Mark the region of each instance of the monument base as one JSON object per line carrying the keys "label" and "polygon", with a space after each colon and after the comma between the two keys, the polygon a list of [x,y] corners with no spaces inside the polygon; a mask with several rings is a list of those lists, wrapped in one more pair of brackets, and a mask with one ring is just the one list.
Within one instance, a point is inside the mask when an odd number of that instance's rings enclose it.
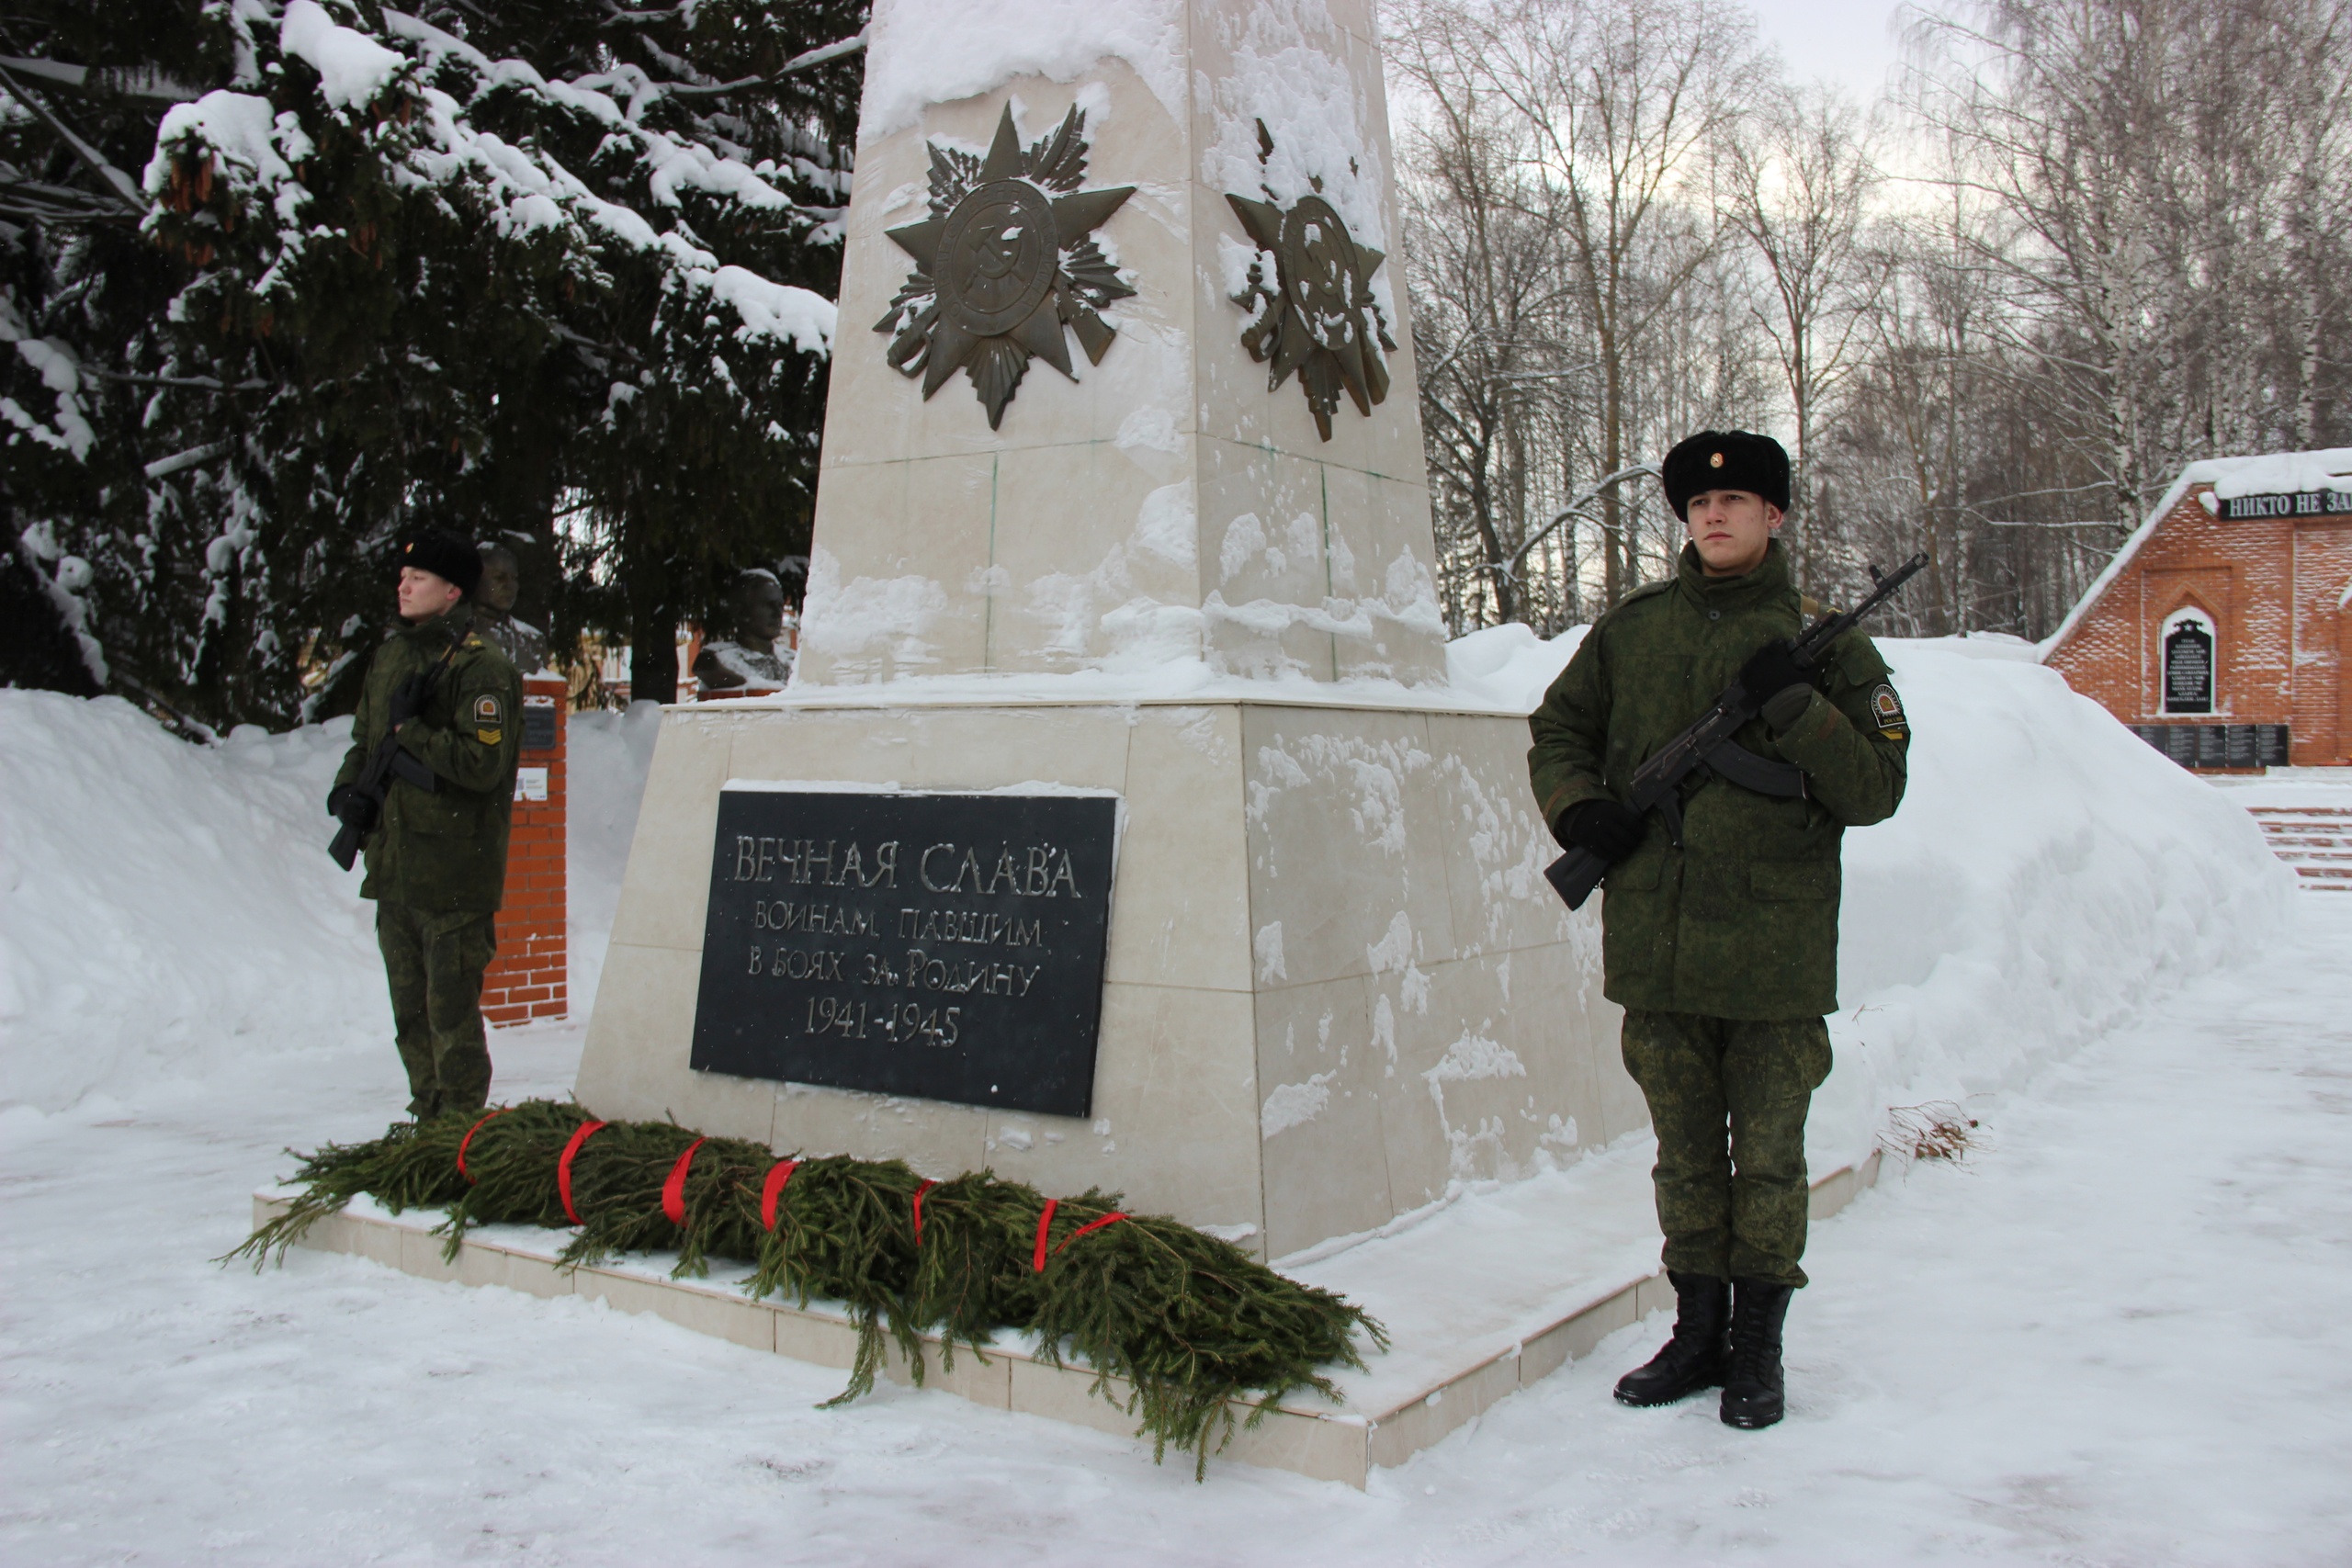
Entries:
{"label": "monument base", "polygon": [[[1672,1290],[1658,1268],[1645,1143],[1510,1189],[1485,1193],[1285,1272],[1302,1281],[1347,1293],[1387,1326],[1391,1348],[1368,1355],[1368,1371],[1339,1372],[1340,1404],[1303,1396],[1280,1405],[1253,1429],[1239,1430],[1221,1458],[1363,1487],[1372,1469],[1400,1464],[1512,1393],[1589,1353],[1608,1334],[1673,1304]],[[424,1279],[510,1288],[543,1297],[574,1295],[848,1374],[857,1338],[845,1310],[834,1303],[752,1300],[741,1288],[749,1268],[716,1265],[707,1280],[672,1280],[674,1255],[650,1254],[566,1272],[555,1259],[571,1233],[503,1224],[469,1231],[454,1262],[444,1259],[437,1213],[390,1213],[365,1197],[313,1226],[298,1246],[369,1258]],[[984,1361],[962,1353],[948,1372],[927,1340],[925,1387],[989,1405],[1130,1437],[1137,1421],[1091,1390],[1092,1373],[1078,1363],[1057,1368],[1037,1358],[1029,1336],[1000,1332]],[[1878,1179],[1880,1156],[1813,1182],[1812,1217],[1826,1219]],[[296,1188],[254,1194],[255,1228],[285,1213]],[[884,1371],[892,1382],[911,1382],[894,1346]]]}
{"label": "monument base", "polygon": [[[1597,912],[1570,915],[1541,881],[1554,847],[1527,798],[1524,718],[1398,687],[1387,695],[1228,680],[1173,696],[1120,700],[1107,677],[908,682],[670,709],[663,717],[577,1086],[578,1100],[602,1118],[675,1120],[788,1152],[901,1158],[935,1179],[986,1168],[1049,1191],[1110,1190],[1273,1258],[1381,1226],[1471,1181],[1512,1180],[1641,1127],[1646,1110],[1617,1057],[1617,1010],[1601,998]],[[886,792],[1108,793],[1120,803],[1092,1100],[1085,1116],[1057,1116],[695,1071],[691,1065],[719,801],[730,784]],[[921,916],[876,892],[856,912],[885,933]]]}

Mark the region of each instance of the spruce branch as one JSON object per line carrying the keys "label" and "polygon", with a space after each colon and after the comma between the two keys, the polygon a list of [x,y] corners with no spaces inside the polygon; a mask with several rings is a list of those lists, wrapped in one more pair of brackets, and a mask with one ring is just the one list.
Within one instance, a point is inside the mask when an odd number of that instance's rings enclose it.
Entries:
{"label": "spruce branch", "polygon": [[[1382,1327],[1342,1297],[1285,1279],[1234,1246],[1166,1217],[1125,1215],[1119,1195],[1094,1190],[1050,1204],[1035,1189],[981,1171],[927,1185],[902,1161],[831,1156],[796,1161],[776,1195],[773,1226],[762,1211],[776,1157],[756,1142],[703,1136],[671,1122],[603,1123],[573,1151],[571,1203],[581,1223],[558,1257],[569,1270],[625,1254],[675,1250],[674,1277],[704,1274],[712,1257],[751,1263],[750,1295],[842,1302],[859,1337],[849,1382],[828,1407],[869,1393],[882,1367],[888,1335],[920,1385],[928,1336],[950,1369],[958,1346],[981,1358],[999,1329],[1030,1330],[1050,1365],[1076,1358],[1094,1372],[1091,1390],[1134,1415],[1159,1461],[1170,1447],[1194,1454],[1196,1478],[1241,1425],[1255,1426],[1284,1400],[1302,1393],[1338,1397],[1325,1368],[1364,1366],[1357,1337],[1385,1347]],[[559,1179],[564,1149],[590,1118],[579,1105],[542,1100],[399,1125],[370,1144],[325,1146],[303,1159],[295,1179],[305,1190],[232,1254],[262,1264],[363,1191],[392,1209],[445,1208],[446,1257],[454,1261],[467,1229],[488,1223],[568,1226]],[[663,1191],[691,1149],[673,1218]]]}

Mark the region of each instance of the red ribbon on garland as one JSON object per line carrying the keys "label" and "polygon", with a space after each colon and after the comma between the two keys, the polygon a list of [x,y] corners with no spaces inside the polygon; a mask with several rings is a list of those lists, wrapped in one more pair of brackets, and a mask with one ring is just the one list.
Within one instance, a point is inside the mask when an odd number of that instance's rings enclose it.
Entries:
{"label": "red ribbon on garland", "polygon": [[1125,1213],[1114,1212],[1081,1226],[1049,1251],[1047,1247],[1049,1227],[1058,1206],[1058,1199],[1046,1200],[1037,1228],[1033,1260],[1033,1270],[1042,1274],[1050,1257],[1056,1256],[1081,1236],[1128,1218]]}
{"label": "red ribbon on garland", "polygon": [[487,1122],[505,1113],[512,1107],[503,1107],[496,1111],[490,1111],[474,1123],[461,1140],[456,1160],[457,1168],[461,1177],[470,1183],[475,1180],[467,1168],[466,1156],[472,1138]]}
{"label": "red ribbon on garland", "polygon": [[572,1196],[572,1169],[575,1157],[589,1136],[609,1123],[593,1120],[582,1123],[571,1137],[560,1156],[558,1173],[559,1190],[562,1209],[568,1220],[575,1225],[584,1224],[575,1210]]}
{"label": "red ribbon on garland", "polygon": [[778,1204],[784,1189],[800,1161],[797,1158],[781,1161],[772,1168],[765,1179],[762,1201],[763,1228],[772,1232],[776,1226]]}
{"label": "red ribbon on garland", "polygon": [[922,1245],[922,1201],[925,1194],[939,1184],[932,1179],[924,1179],[921,1182],[912,1199],[911,1205],[915,1243],[918,1247]]}
{"label": "red ribbon on garland", "polygon": [[1121,1212],[1114,1212],[1102,1218],[1082,1226],[1063,1241],[1054,1251],[1057,1253],[1084,1235],[1126,1219],[1128,1215]]}
{"label": "red ribbon on garland", "polygon": [[1049,1255],[1047,1245],[1050,1224],[1058,1206],[1058,1199],[1047,1198],[1045,1202],[1036,1231],[1033,1262],[1034,1271],[1040,1273],[1044,1271]]}
{"label": "red ribbon on garland", "polygon": [[685,1224],[684,1186],[690,1166],[695,1153],[707,1139],[699,1136],[675,1162],[664,1183],[662,1201],[663,1213],[674,1224],[682,1226]]}

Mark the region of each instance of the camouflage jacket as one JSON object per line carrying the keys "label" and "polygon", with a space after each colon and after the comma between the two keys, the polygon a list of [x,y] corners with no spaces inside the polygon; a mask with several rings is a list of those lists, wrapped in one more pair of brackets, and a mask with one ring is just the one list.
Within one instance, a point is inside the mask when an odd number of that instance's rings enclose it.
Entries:
{"label": "camouflage jacket", "polygon": [[[1777,739],[1759,717],[1735,737],[1748,750],[1796,763],[1806,774],[1807,799],[1776,798],[1749,791],[1704,771],[1683,789],[1684,847],[1673,847],[1663,821],[1653,812],[1645,839],[1603,882],[1604,995],[1625,1007],[1744,1019],[1814,1017],[1836,1010],[1841,832],[1894,813],[1905,789],[1909,723],[1875,647],[1857,629],[1832,646],[1817,691],[1802,715]],[[1626,798],[1637,766],[1702,714],[1750,656],[1770,639],[1793,636],[1817,608],[1794,592],[1782,547],[1773,543],[1764,564],[1742,578],[1708,579],[1687,546],[1674,579],[1640,589],[1596,623],[1532,719],[1531,782],[1548,825],[1586,798]]]}
{"label": "camouflage jacket", "polygon": [[355,719],[352,746],[336,778],[339,785],[356,779],[386,729],[390,696],[408,676],[434,669],[457,637],[461,640],[424,705],[401,733],[401,746],[425,762],[441,784],[433,793],[395,776],[389,785],[380,829],[366,840],[363,896],[435,912],[495,911],[503,900],[514,785],[521,739],[521,678],[503,652],[470,631],[469,611],[463,604],[439,618],[394,632],[373,655]]}

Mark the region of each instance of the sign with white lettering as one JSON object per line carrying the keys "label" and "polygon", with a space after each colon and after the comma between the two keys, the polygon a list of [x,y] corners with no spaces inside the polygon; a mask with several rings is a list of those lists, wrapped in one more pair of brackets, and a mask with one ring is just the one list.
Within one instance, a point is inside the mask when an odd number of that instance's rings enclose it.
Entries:
{"label": "sign with white lettering", "polygon": [[2164,712],[2177,714],[2205,714],[2214,711],[2214,638],[2210,627],[2196,619],[2183,619],[2167,630],[2163,640],[2164,673]]}
{"label": "sign with white lettering", "polygon": [[2217,515],[2223,521],[2316,516],[2352,513],[2352,491],[2326,490],[2294,492],[2272,492],[2218,499]]}
{"label": "sign with white lettering", "polygon": [[729,787],[720,796],[691,1063],[700,1070],[1069,1116],[1089,1115],[1102,986],[1116,806],[1112,796],[807,792]]}

